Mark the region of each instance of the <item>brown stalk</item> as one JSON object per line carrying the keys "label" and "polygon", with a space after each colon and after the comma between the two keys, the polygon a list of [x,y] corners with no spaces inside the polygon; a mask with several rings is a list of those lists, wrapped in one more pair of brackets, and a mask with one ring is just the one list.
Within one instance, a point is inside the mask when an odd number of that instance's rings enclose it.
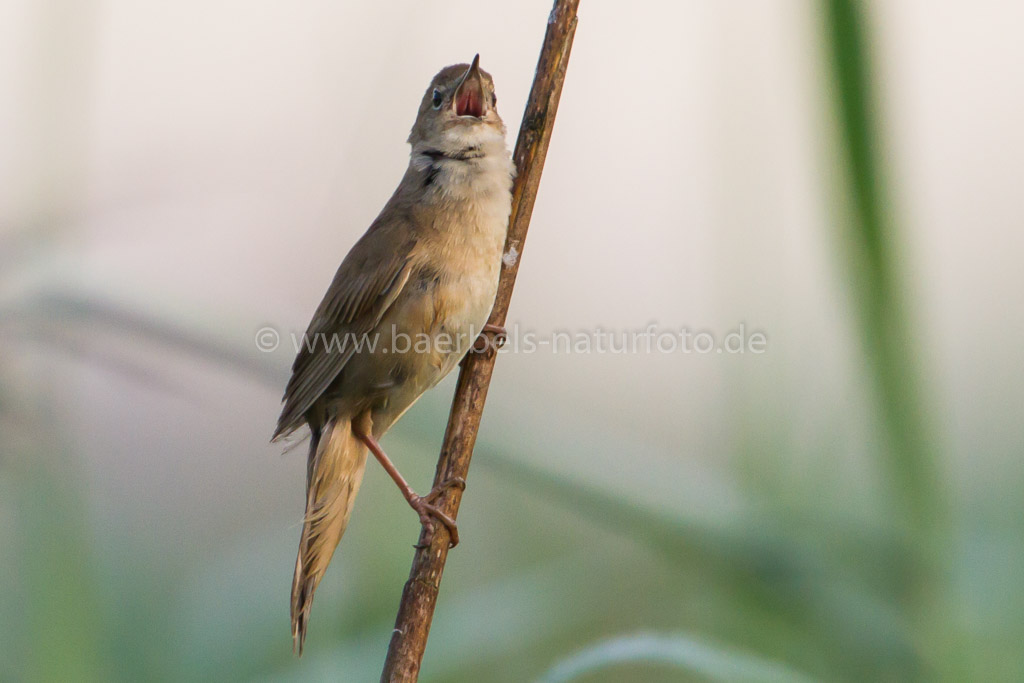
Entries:
{"label": "brown stalk", "polygon": [[[514,152],[517,175],[515,179],[505,254],[512,256],[505,260],[489,324],[504,326],[515,282],[522,253],[556,114],[577,21],[578,0],[555,0]],[[384,683],[413,683],[417,680],[449,548],[448,530],[438,523],[432,535],[422,534],[403,593],[381,678]],[[460,373],[434,481],[435,486],[454,478],[466,478],[496,357],[493,351],[469,354]],[[462,495],[461,490],[452,486],[436,503],[449,516],[456,519]]]}

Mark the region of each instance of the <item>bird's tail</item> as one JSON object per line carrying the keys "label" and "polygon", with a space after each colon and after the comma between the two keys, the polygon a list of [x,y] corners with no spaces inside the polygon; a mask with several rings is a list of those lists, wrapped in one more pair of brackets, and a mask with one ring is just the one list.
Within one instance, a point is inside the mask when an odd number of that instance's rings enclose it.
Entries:
{"label": "bird's tail", "polygon": [[327,423],[320,439],[315,432],[311,444],[307,475],[307,499],[305,516],[292,585],[291,602],[291,616],[294,650],[301,656],[314,593],[346,528],[357,492],[364,474],[367,452],[365,445],[353,434],[352,423],[348,418],[339,417]]}

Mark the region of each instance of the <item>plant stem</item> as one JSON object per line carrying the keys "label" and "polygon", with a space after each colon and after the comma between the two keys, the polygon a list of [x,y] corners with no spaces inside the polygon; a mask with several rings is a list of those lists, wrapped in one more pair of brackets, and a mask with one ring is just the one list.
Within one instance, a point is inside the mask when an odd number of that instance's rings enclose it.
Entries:
{"label": "plant stem", "polygon": [[[577,21],[578,0],[555,0],[514,152],[517,173],[514,186],[505,253],[514,257],[504,259],[495,302],[489,321],[491,325],[504,326],[513,290],[556,114]],[[430,538],[422,534],[404,590],[381,677],[383,683],[411,683],[417,680],[449,547],[449,534],[442,525],[436,525]],[[456,477],[466,478],[496,357],[494,351],[486,353],[469,353],[460,373],[434,481],[436,485]],[[462,495],[460,490],[453,488],[439,498],[436,504],[447,514],[456,519]]]}

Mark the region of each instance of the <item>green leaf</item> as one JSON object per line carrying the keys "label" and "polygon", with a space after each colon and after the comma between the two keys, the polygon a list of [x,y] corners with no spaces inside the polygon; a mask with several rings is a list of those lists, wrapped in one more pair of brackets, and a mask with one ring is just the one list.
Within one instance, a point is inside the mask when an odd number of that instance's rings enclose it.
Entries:
{"label": "green leaf", "polygon": [[663,665],[718,681],[739,682],[789,682],[810,681],[811,679],[781,664],[736,651],[710,645],[681,634],[635,634],[601,641],[557,663],[539,679],[537,683],[567,683],[588,674],[624,665],[641,663]]}

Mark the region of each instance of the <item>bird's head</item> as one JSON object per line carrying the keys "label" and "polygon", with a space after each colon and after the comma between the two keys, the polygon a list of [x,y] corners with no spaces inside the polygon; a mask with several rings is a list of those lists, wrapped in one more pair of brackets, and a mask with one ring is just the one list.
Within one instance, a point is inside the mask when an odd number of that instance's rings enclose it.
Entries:
{"label": "bird's head", "polygon": [[445,152],[456,152],[500,140],[504,146],[505,127],[496,109],[496,96],[492,77],[479,67],[479,55],[475,55],[472,64],[459,64],[446,67],[434,76],[422,99],[417,118],[410,134],[409,141],[415,148],[423,146],[433,147]]}

